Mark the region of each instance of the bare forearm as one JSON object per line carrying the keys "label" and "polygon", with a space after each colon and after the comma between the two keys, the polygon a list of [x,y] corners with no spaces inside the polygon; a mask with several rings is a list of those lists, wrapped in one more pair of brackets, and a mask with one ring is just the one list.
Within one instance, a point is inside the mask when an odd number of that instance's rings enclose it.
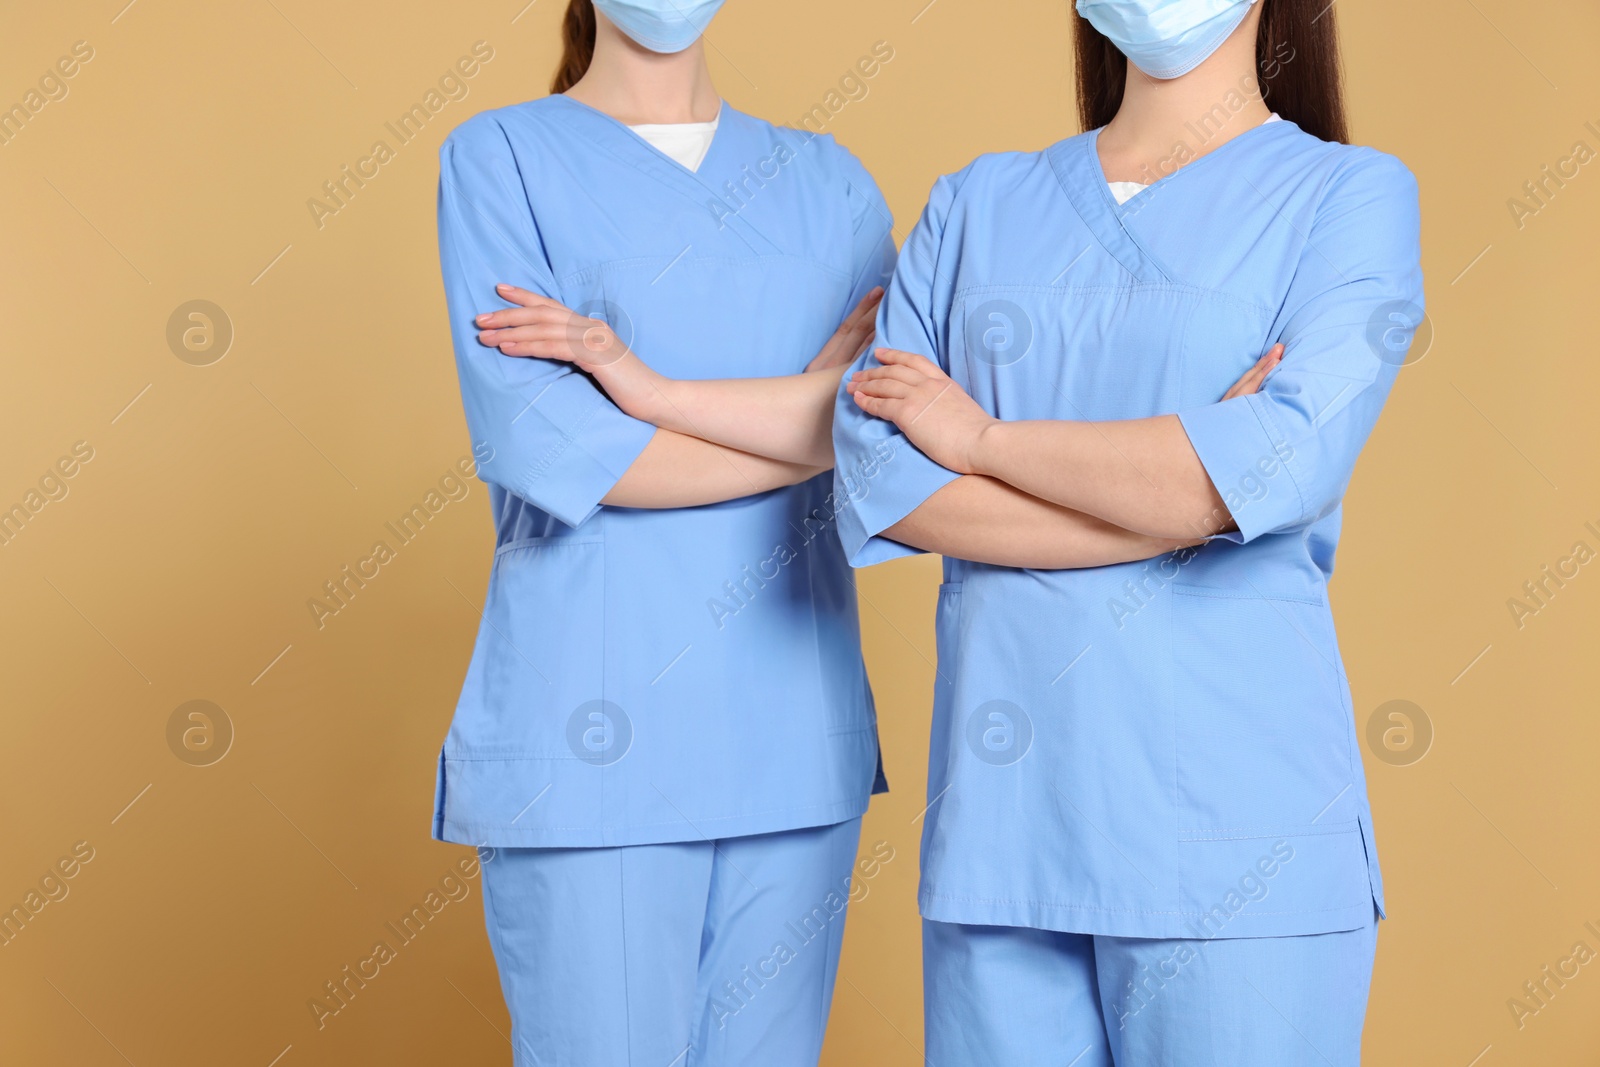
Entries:
{"label": "bare forearm", "polygon": [[843,367],[782,377],[704,380],[661,379],[658,384],[660,399],[650,419],[658,426],[752,454],[824,469],[833,467],[831,435],[833,407]]}
{"label": "bare forearm", "polygon": [[804,481],[821,472],[825,468],[781,461],[728,448],[695,437],[661,429],[603,499],[604,504],[623,507],[657,509],[698,506],[744,497]]}
{"label": "bare forearm", "polygon": [[1044,420],[994,423],[984,430],[973,453],[974,472],[1005,482],[1030,495],[1151,537],[1194,540],[1232,528],[1232,519],[1175,415],[1131,420],[1098,422]]}
{"label": "bare forearm", "polygon": [[944,486],[908,516],[884,532],[889,539],[924,550],[976,562],[1031,569],[1072,569],[1102,566],[1157,557],[1196,542],[1197,538],[1169,539],[1134,533],[1092,516],[1041,500],[994,478],[967,475]]}

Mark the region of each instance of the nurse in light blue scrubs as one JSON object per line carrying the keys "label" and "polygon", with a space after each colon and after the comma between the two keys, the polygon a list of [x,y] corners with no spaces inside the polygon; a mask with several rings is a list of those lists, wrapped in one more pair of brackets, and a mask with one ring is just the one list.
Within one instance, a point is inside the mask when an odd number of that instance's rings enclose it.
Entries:
{"label": "nurse in light blue scrubs", "polygon": [[[922,881],[927,1058],[933,1065],[1237,1067],[1356,1064],[1383,896],[1361,758],[1327,595],[1347,484],[1422,321],[1418,187],[1396,158],[1345,143],[1333,9],[1321,0],[1078,0],[1078,78],[1085,132],[1039,152],[988,155],[936,183],[880,309],[877,353],[863,357],[840,396],[835,428],[840,530],[852,563],[863,566],[921,550],[945,554]],[[1020,494],[1102,524],[1041,554],[1021,548],[993,512]],[[1258,391],[1211,402],[1257,351],[1279,342],[1285,351]],[[1196,544],[1160,558],[1129,563],[1118,538],[1132,534]],[[866,479],[849,474],[885,451],[894,455]]]}
{"label": "nurse in light blue scrubs", "polygon": [[[555,95],[478,115],[456,128],[441,150],[440,251],[464,406],[496,523],[496,550],[478,639],[439,763],[434,836],[481,847],[488,927],[512,1021],[517,1065],[815,1065],[820,1054],[868,795],[883,788],[872,701],[861,660],[854,588],[834,527],[828,427],[840,376],[870,337],[875,301],[895,262],[890,215],[870,175],[830,136],[780,129],[721,103],[708,77],[700,36],[721,3],[573,0]],[[780,378],[814,410],[810,421],[746,450],[627,415],[581,363],[625,341],[674,376]],[[539,317],[560,308],[553,334]]]}

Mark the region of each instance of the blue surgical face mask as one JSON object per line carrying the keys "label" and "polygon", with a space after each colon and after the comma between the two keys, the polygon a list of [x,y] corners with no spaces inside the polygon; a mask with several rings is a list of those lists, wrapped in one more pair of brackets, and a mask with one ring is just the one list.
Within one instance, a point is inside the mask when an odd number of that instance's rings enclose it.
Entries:
{"label": "blue surgical face mask", "polygon": [[1076,0],[1076,10],[1143,72],[1156,79],[1171,79],[1190,72],[1212,55],[1242,22],[1255,0]]}
{"label": "blue surgical face mask", "polygon": [[593,0],[594,6],[631,39],[645,48],[658,53],[678,53],[689,47],[699,38],[723,4],[724,0]]}

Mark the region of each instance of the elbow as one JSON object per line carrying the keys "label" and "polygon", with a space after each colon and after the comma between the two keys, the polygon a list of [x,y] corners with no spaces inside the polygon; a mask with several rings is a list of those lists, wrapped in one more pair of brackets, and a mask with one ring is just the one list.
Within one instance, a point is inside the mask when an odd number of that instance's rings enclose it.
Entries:
{"label": "elbow", "polygon": [[914,512],[905,518],[884,529],[878,536],[916,550],[937,553],[942,551],[939,539],[926,523],[920,521]]}
{"label": "elbow", "polygon": [[1219,534],[1236,530],[1237,524],[1227,504],[1210,482],[1206,481],[1204,486],[1169,499],[1159,515],[1153,517],[1147,528],[1137,532],[1154,539],[1173,542],[1178,547],[1200,542]]}

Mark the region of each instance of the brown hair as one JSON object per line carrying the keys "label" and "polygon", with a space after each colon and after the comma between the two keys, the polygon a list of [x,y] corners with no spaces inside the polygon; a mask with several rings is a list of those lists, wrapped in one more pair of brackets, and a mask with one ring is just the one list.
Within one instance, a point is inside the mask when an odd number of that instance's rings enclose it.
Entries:
{"label": "brown hair", "polygon": [[565,93],[583,77],[592,61],[596,38],[596,18],[592,0],[570,0],[562,22],[562,55],[550,87],[551,94]]}
{"label": "brown hair", "polygon": [[[1322,0],[1259,0],[1264,4],[1257,45],[1257,78],[1261,94],[1273,111],[1311,134],[1326,141],[1349,143],[1334,10]],[[1079,118],[1085,131],[1108,125],[1122,104],[1129,62],[1116,46],[1080,14],[1076,17],[1075,42]]]}

